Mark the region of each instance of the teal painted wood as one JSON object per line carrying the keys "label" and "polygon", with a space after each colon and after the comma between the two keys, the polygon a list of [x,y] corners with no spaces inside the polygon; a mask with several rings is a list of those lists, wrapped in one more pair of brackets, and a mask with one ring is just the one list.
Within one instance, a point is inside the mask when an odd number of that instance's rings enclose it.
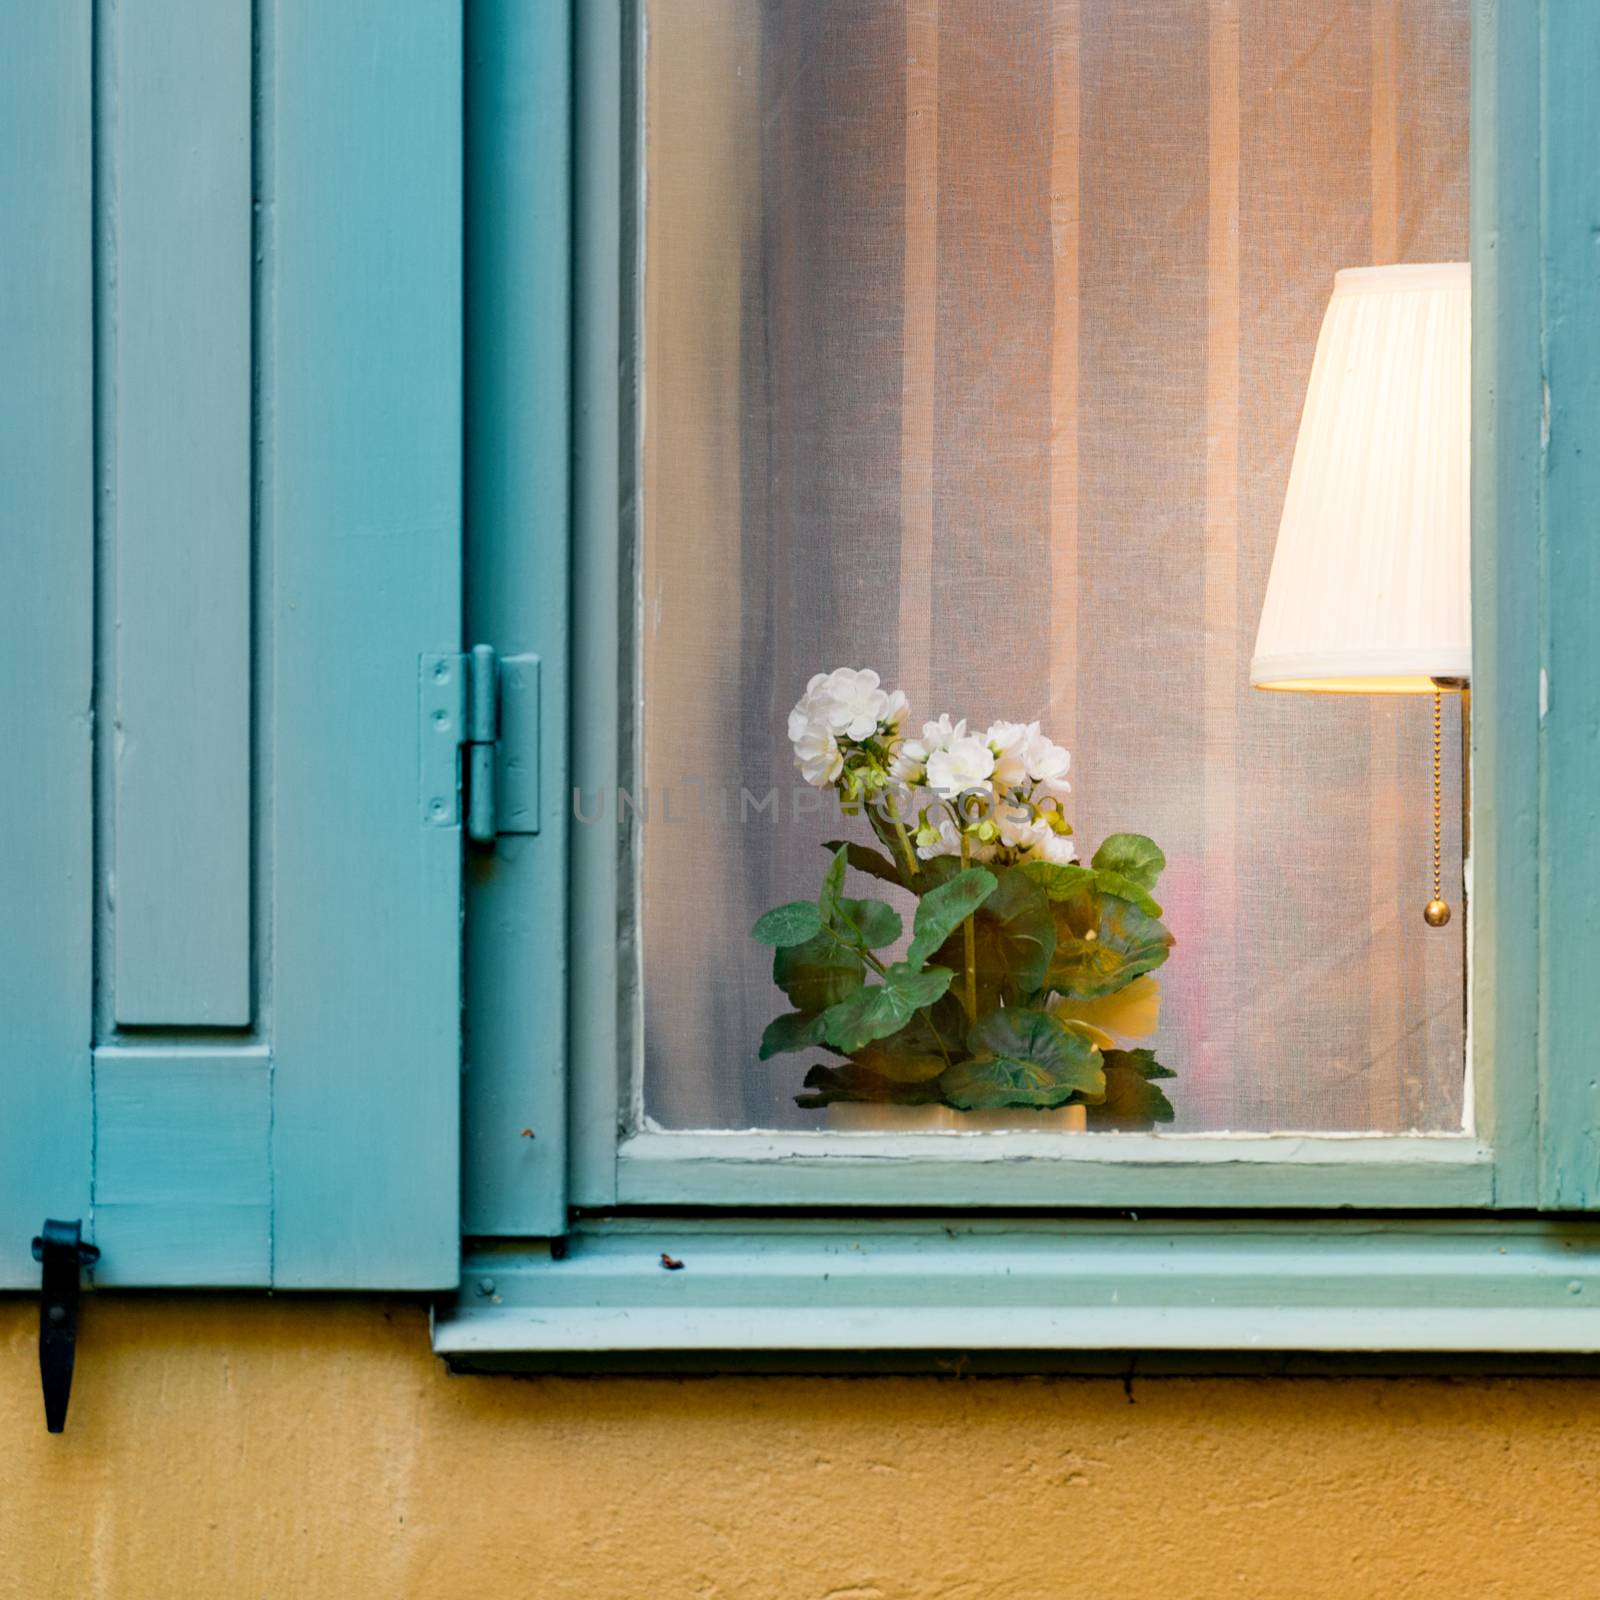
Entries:
{"label": "teal painted wood", "polygon": [[1539,257],[1539,14],[1535,5],[1478,0],[1474,22],[1472,181],[1474,310],[1473,343],[1473,661],[1472,998],[1471,1019],[1477,1132],[1496,1152],[1496,1199],[1505,1207],[1533,1206],[1538,1194],[1537,1132],[1539,951],[1538,854],[1539,507],[1541,490],[1541,407]]}
{"label": "teal painted wood", "polygon": [[[663,1134],[634,1126],[630,1076],[636,1059],[637,985],[629,904],[634,862],[602,828],[575,828],[573,902],[574,1197],[580,1204],[679,1205],[1159,1205],[1204,1207],[1473,1207],[1532,1204],[1536,1188],[1534,1074],[1537,1005],[1535,859],[1536,594],[1530,579],[1528,433],[1539,413],[1528,401],[1527,181],[1538,112],[1538,73],[1530,74],[1528,11],[1480,0],[1475,29],[1474,257],[1488,256],[1489,300],[1480,303],[1476,398],[1492,422],[1474,441],[1478,712],[1475,937],[1474,1095],[1477,1133],[1451,1140],[1275,1138],[1269,1141],[1157,1137],[1111,1147],[1064,1141],[1025,1160],[948,1158],[867,1141]],[[614,48],[610,8],[597,6],[581,19],[577,37],[580,282],[577,343],[579,471],[575,480],[578,695],[595,683],[615,684],[621,717],[603,737],[589,726],[605,709],[589,699],[575,702],[575,782],[594,788],[627,781],[633,734],[629,631],[635,627],[631,402],[638,181],[631,138],[638,104],[629,71],[637,39],[627,25]],[[621,470],[583,454],[584,430],[618,419]],[[1507,391],[1500,396],[1495,333],[1483,320],[1502,309],[1509,318]],[[618,324],[606,259],[625,281]]]}
{"label": "teal painted wood", "polygon": [[[458,1301],[435,1317],[434,1349],[454,1362],[488,1369],[525,1363],[530,1354],[726,1352],[839,1351],[870,1365],[874,1351],[1226,1350],[1600,1352],[1600,1235],[1592,1225],[1537,1222],[1168,1220],[978,1221],[950,1214],[918,1221],[754,1222],[639,1221],[581,1225],[559,1260],[546,1251],[489,1251],[468,1258]],[[663,1252],[683,1266],[664,1271]]]}
{"label": "teal painted wood", "polygon": [[96,1050],[94,1239],[103,1253],[94,1273],[96,1285],[262,1285],[272,1281],[271,1069],[266,1049],[215,1051],[177,1047],[112,1047]]}
{"label": "teal painted wood", "polygon": [[[0,197],[19,238],[5,261],[0,337],[8,374],[0,468],[15,527],[0,649],[20,696],[0,794],[0,884],[8,905],[29,907],[3,951],[6,1062],[0,1078],[0,1282],[36,1282],[26,1243],[46,1214],[85,1217],[107,1283],[441,1288],[455,1283],[459,1262],[460,830],[426,826],[419,809],[418,665],[425,653],[461,650],[462,25],[459,5],[264,5],[251,21],[238,7],[105,8],[92,36],[88,5],[28,6],[7,11]],[[156,842],[131,912],[103,948],[127,992],[102,1008],[93,1083],[91,737],[96,477],[104,488],[102,620],[107,634],[101,776],[118,780],[107,889],[122,887],[135,845]],[[214,1024],[250,1017],[236,1006],[252,844],[271,913],[255,930],[265,957],[258,1029],[232,1048]],[[221,905],[199,908],[183,870],[153,870],[176,822]],[[133,743],[176,769],[151,775],[113,740],[112,708],[129,713]],[[254,840],[228,817],[253,763],[261,777]],[[162,815],[164,785],[182,778],[217,815]],[[225,710],[239,719],[236,743],[203,748],[177,720],[220,724]],[[225,632],[229,655],[194,699],[175,662],[199,671]],[[168,592],[190,585],[200,641],[180,639]],[[251,550],[248,472],[253,375],[259,529]],[[252,680],[244,668],[252,561],[259,578]],[[170,931],[201,914],[215,950]]]}
{"label": "teal painted wood", "polygon": [[[594,817],[596,795],[616,796],[632,732],[633,679],[627,653],[633,630],[635,579],[618,525],[631,520],[634,504],[633,319],[623,306],[624,264],[635,259],[622,200],[627,159],[623,107],[633,107],[631,34],[617,0],[586,0],[577,11],[575,34],[575,209],[574,385],[572,773],[573,794],[587,796],[583,814]],[[572,826],[573,888],[568,923],[572,962],[569,1034],[572,1063],[569,1172],[573,1204],[599,1206],[615,1203],[619,1092],[630,1063],[626,1021],[631,1013],[636,947],[630,919],[631,859],[608,806],[600,824]]]}
{"label": "teal painted wood", "polygon": [[1594,980],[1595,955],[1600,948],[1600,540],[1596,534],[1596,509],[1600,504],[1600,274],[1596,268],[1596,241],[1600,236],[1600,104],[1593,77],[1600,58],[1600,9],[1581,0],[1551,0],[1540,8],[1544,17],[1541,176],[1543,355],[1545,432],[1543,526],[1544,690],[1541,699],[1540,945],[1542,972],[1540,1046],[1542,1123],[1540,1204],[1558,1210],[1600,1207],[1600,987]]}
{"label": "teal painted wood", "polygon": [[261,207],[270,218],[261,304],[262,535],[270,576],[263,610],[270,681],[274,1250],[273,1282],[292,1287],[437,1287],[455,1282],[459,1265],[460,830],[425,825],[418,811],[418,663],[423,654],[461,649],[462,217],[462,8],[457,1],[281,0],[263,15]]}
{"label": "teal painted wood", "polygon": [[115,174],[113,303],[102,369],[114,395],[115,626],[108,644],[115,663],[113,873],[114,1010],[118,1024],[243,1025],[250,1020],[251,102],[251,0],[143,0],[103,13],[113,35],[116,111],[104,121]]}
{"label": "teal painted wood", "polygon": [[7,685],[4,758],[0,764],[0,985],[0,1289],[38,1285],[28,1242],[46,1216],[88,1219],[90,1191],[90,1016],[92,969],[91,715],[93,640],[92,60],[89,0],[37,5],[31,0],[0,0],[0,211],[7,239],[0,257],[0,501],[5,507],[6,553],[0,591],[0,681]]}
{"label": "teal painted wood", "polygon": [[1264,1210],[1289,1208],[1390,1209],[1488,1208],[1495,1200],[1493,1152],[1467,1137],[1209,1136],[1116,1135],[1069,1137],[1004,1133],[954,1138],[932,1135],[647,1133],[626,1140],[618,1166],[618,1202],[624,1205],[782,1207],[942,1205],[980,1207],[1169,1207]]}
{"label": "teal painted wood", "polygon": [[511,817],[516,789],[503,785],[501,825],[529,829],[470,852],[466,907],[465,1230],[472,1234],[559,1233],[566,1218],[567,724],[569,606],[571,17],[566,1],[476,0],[467,8],[466,599],[469,642],[492,644],[503,658],[536,654],[541,708],[537,819]]}

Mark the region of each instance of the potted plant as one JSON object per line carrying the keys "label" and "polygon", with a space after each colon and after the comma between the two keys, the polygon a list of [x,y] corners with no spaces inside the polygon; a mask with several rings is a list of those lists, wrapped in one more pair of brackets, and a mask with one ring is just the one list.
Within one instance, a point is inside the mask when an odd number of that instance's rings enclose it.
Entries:
{"label": "potted plant", "polygon": [[[1152,896],[1166,859],[1152,840],[1134,833],[1113,833],[1081,864],[1063,810],[1070,756],[1031,723],[996,722],[980,734],[945,715],[906,737],[907,697],[884,689],[874,671],[844,668],[814,677],[789,718],[788,732],[804,781],[836,792],[844,815],[866,819],[877,844],[833,840],[818,897],[779,906],[757,920],[753,937],[774,949],[773,978],[793,1007],[765,1028],[759,1055],[820,1051],[832,1058],[809,1068],[797,1104],[825,1109],[839,1127],[1135,1129],[1172,1119],[1172,1108],[1158,1081],[1174,1076],[1140,1040],[1154,1033],[1159,1012],[1158,969],[1175,943]],[[847,894],[851,872],[914,897],[908,944],[902,911],[885,899]]]}

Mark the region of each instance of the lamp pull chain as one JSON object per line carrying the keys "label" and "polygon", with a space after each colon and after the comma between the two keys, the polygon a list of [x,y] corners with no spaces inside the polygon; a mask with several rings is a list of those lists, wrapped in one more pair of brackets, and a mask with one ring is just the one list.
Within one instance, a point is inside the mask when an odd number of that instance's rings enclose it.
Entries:
{"label": "lamp pull chain", "polygon": [[1424,912],[1425,921],[1432,927],[1438,928],[1448,923],[1451,913],[1449,906],[1442,897],[1442,693],[1436,689],[1433,696],[1432,757],[1432,818],[1433,836],[1432,875],[1433,895]]}

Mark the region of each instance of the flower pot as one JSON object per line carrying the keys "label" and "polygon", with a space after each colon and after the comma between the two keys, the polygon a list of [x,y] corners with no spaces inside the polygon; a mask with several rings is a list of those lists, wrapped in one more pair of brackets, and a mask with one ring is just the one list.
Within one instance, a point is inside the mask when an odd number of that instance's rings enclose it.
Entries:
{"label": "flower pot", "polygon": [[1079,1105],[1040,1110],[1018,1107],[964,1111],[941,1105],[909,1105],[885,1103],[840,1101],[826,1107],[827,1124],[831,1131],[874,1133],[954,1133],[1000,1131],[1025,1132],[1080,1133],[1086,1132],[1086,1108]]}

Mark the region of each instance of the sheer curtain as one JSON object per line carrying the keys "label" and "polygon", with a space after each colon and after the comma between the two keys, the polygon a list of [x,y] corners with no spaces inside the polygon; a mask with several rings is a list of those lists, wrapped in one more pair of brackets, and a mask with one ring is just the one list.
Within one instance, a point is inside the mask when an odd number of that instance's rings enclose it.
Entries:
{"label": "sheer curtain", "polygon": [[[647,9],[641,498],[643,1108],[671,1127],[817,1126],[790,1102],[810,1058],[755,1059],[762,1027],[785,1004],[748,929],[762,909],[816,892],[827,837],[867,837],[863,823],[795,813],[785,715],[816,670],[870,665],[912,697],[912,716],[1035,719],[1074,752],[1072,817],[1082,842],[1122,829],[1151,833],[1169,856],[1161,896],[1178,944],[1164,972],[1160,1045],[1181,1130],[1440,1130],[1461,1126],[1465,920],[1428,930],[1430,702],[1261,695],[1245,681],[1317,328],[1339,266],[1466,258],[1469,0],[660,0]],[[1457,711],[1447,705],[1447,870],[1459,881]]]}

